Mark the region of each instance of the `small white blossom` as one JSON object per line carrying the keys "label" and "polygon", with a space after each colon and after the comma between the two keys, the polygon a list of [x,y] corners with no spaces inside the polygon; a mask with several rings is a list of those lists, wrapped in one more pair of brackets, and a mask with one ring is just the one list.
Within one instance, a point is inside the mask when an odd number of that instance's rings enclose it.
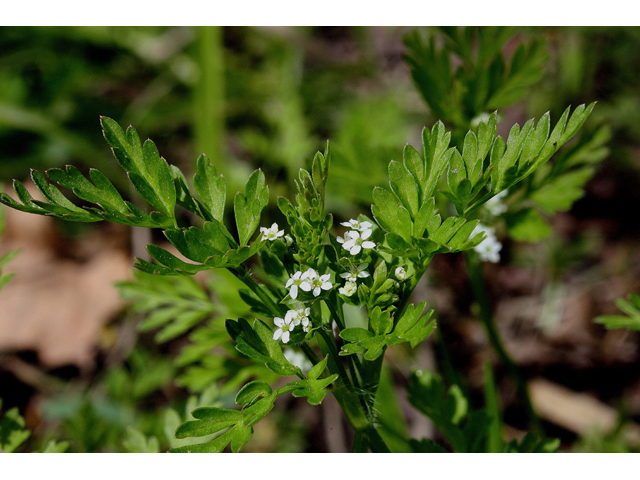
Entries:
{"label": "small white blossom", "polygon": [[504,190],[493,197],[487,201],[484,205],[484,207],[490,215],[496,217],[506,212],[509,207],[501,200],[508,195],[508,190]]}
{"label": "small white blossom", "polygon": [[369,272],[366,271],[369,265],[368,263],[364,263],[354,268],[349,272],[341,273],[339,276],[351,282],[356,282],[357,278],[366,278],[370,276]]}
{"label": "small white blossom", "polygon": [[330,274],[319,276],[318,272],[313,269],[310,269],[303,273],[301,277],[303,280],[299,287],[306,292],[313,291],[314,296],[319,296],[322,290],[329,290],[332,288],[332,284],[329,282]]}
{"label": "small white blossom", "polygon": [[292,324],[291,319],[276,317],[274,319],[274,324],[279,328],[274,332],[273,339],[276,340],[280,339],[284,343],[288,343],[290,336],[290,331],[295,328],[295,324]]}
{"label": "small white blossom", "polygon": [[261,239],[263,241],[269,240],[270,241],[274,241],[283,236],[284,234],[284,230],[278,230],[278,225],[274,222],[270,228],[262,227],[261,226],[260,231],[263,235]]}
{"label": "small white blossom", "polygon": [[298,352],[288,347],[283,350],[284,357],[293,365],[298,367],[305,373],[311,369],[313,365],[306,357],[302,352]]}
{"label": "small white blossom", "polygon": [[358,222],[360,221],[353,219],[351,219],[347,222],[342,222],[341,225],[345,226],[357,231],[362,232],[372,229],[372,225],[373,226],[370,222],[366,221]]}
{"label": "small white blossom", "polygon": [[395,275],[398,280],[402,281],[406,279],[407,277],[407,275],[405,269],[402,267],[397,267],[395,270]]}
{"label": "small white blossom", "polygon": [[344,233],[344,238],[340,236],[339,235],[336,239],[338,243],[343,244],[350,239],[350,234],[354,232],[352,231],[348,231]]}
{"label": "small white blossom", "polygon": [[292,299],[296,299],[298,294],[298,289],[303,279],[301,278],[302,272],[298,271],[299,272],[294,273],[287,282],[285,286],[287,288],[289,288],[289,294]]}
{"label": "small white blossom", "polygon": [[[348,231],[348,239],[343,244],[343,248],[349,251],[350,255],[357,255],[363,249],[372,249],[376,247],[375,243],[367,240],[372,234],[372,230],[368,229],[361,233],[357,231]],[[347,238],[347,234],[345,234],[345,239]]]}
{"label": "small white blossom", "polygon": [[500,251],[503,245],[497,239],[494,228],[482,224],[478,224],[470,236],[471,239],[477,234],[483,232],[485,233],[485,238],[481,243],[474,247],[474,250],[478,253],[481,260],[496,263],[500,261]]}
{"label": "small white blossom", "polygon": [[302,324],[303,328],[308,326],[310,322],[308,317],[310,313],[310,308],[305,308],[301,305],[295,310],[289,310],[285,316],[285,320],[289,319],[290,323],[295,326]]}
{"label": "small white blossom", "polygon": [[293,244],[293,240],[291,236],[287,235],[284,236],[285,243],[287,246],[291,246]]}
{"label": "small white blossom", "polygon": [[351,297],[357,290],[357,285],[356,283],[351,281],[347,281],[344,287],[340,287],[339,289],[339,293],[348,297]]}

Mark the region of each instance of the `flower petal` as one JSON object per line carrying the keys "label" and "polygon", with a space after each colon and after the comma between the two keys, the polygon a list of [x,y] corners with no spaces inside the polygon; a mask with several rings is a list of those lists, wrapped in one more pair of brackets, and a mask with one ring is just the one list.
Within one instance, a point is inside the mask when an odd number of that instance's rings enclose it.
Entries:
{"label": "flower petal", "polygon": [[282,338],[282,342],[284,343],[288,343],[290,336],[290,332],[288,331],[284,332],[283,331]]}
{"label": "flower petal", "polygon": [[[362,249],[360,245],[355,245],[351,248],[350,249],[350,254],[353,255],[357,255],[361,250]],[[369,243],[371,243],[370,241]]]}
{"label": "flower petal", "polygon": [[283,332],[281,329],[277,329],[274,333],[273,338],[273,340],[277,340],[282,336]]}
{"label": "flower petal", "polygon": [[366,241],[362,243],[362,247],[366,249],[372,249],[376,247],[376,245],[374,242],[368,241]]}

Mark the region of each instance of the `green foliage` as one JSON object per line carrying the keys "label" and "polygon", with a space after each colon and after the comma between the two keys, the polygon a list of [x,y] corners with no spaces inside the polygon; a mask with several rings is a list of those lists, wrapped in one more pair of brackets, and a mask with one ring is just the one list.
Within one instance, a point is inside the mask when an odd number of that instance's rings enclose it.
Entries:
{"label": "green foliage", "polygon": [[[5,412],[0,419],[0,453],[4,452],[8,453],[16,451],[30,436],[30,431],[26,429],[24,420],[18,411],[17,406]],[[0,409],[2,406],[2,401],[0,398]]]}
{"label": "green foliage", "polygon": [[416,307],[410,304],[394,328],[390,313],[381,311],[380,307],[375,307],[371,313],[370,321],[373,331],[369,331],[361,328],[348,328],[339,333],[341,338],[347,342],[341,349],[340,355],[350,355],[364,352],[364,359],[371,361],[383,354],[385,348],[405,342],[409,342],[412,348],[426,339],[433,331],[436,325],[435,320],[431,320],[433,309],[425,313],[426,302],[422,302]]}
{"label": "green foliage", "polygon": [[158,440],[154,437],[147,438],[143,433],[131,427],[127,427],[127,438],[124,440],[123,444],[126,450],[130,453],[160,453],[160,448]]}
{"label": "green foliage", "polygon": [[[223,408],[224,404],[189,405],[192,418],[167,412],[165,424],[172,452],[200,452],[241,451],[253,434],[253,426],[273,409],[277,397],[288,392],[317,406],[331,390],[356,432],[356,450],[390,451],[384,439],[407,434],[387,427],[383,436],[376,430],[376,401],[385,349],[406,342],[413,348],[429,337],[436,325],[425,303],[409,304],[410,297],[434,255],[471,250],[484,240],[473,212],[509,188],[537,206],[525,204],[506,220],[509,228],[519,237],[539,238],[547,225],[537,209],[550,214],[574,202],[592,171],[583,167],[602,156],[603,134],[595,135],[552,164],[546,162],[578,132],[595,105],[567,109],[552,129],[549,114],[512,127],[506,140],[497,134],[498,114],[492,113],[469,127],[476,115],[519,98],[535,78],[542,57],[540,44],[519,48],[508,63],[499,51],[510,30],[443,29],[447,47],[440,51],[433,41],[426,47],[418,37],[408,37],[414,78],[428,81],[433,73],[442,78],[421,93],[458,131],[448,132],[442,120],[423,130],[420,152],[407,144],[400,160],[388,162],[388,187],[375,186],[372,193],[371,219],[363,215],[342,224],[350,229],[340,237],[332,235],[333,216],[325,211],[331,153],[328,145],[314,156],[310,170],[299,169],[295,202],[280,196],[276,205],[286,219],[290,235],[275,224],[256,233],[270,198],[264,171],[256,169],[232,199],[236,236],[226,226],[227,182],[207,156],[199,156],[191,184],[177,167],[168,165],[150,139],[142,143],[133,126],[123,130],[115,121],[102,116],[103,134],[137,194],[149,204],[149,214],[124,199],[104,175],[92,169],[87,177],[74,167],[48,170],[48,178],[83,201],[77,205],[35,170],[31,177],[46,201],[34,200],[19,181],[13,184],[19,202],[3,193],[0,202],[19,210],[77,221],[107,220],[128,225],[160,228],[178,254],[154,244],[146,247],[154,262],[137,259],[135,279],[118,285],[123,296],[133,301],[133,311],[143,316],[140,331],[158,330],[155,340],[160,344],[188,334],[190,341],[173,364],[161,361],[145,372],[148,356],[133,353],[127,367],[109,376],[110,395],[138,401],[170,382],[177,366],[186,369],[177,382],[194,392],[206,392],[213,387],[227,394],[244,384],[234,399],[241,409]],[[492,377],[486,376],[486,409],[472,410],[458,385],[448,388],[433,374],[413,375],[408,387],[409,401],[436,424],[454,451],[547,451],[551,444],[532,438],[506,444],[502,439],[500,408]],[[109,444],[128,450],[158,451],[163,440],[156,432],[138,425],[129,402],[121,410],[86,397],[66,420],[66,430],[81,441],[71,447],[92,451]],[[402,438],[390,441],[398,451],[442,451],[433,441]],[[363,325],[347,325],[344,304],[359,306],[366,315]],[[205,288],[188,276],[216,268],[224,270]],[[198,217],[192,226],[179,226],[176,205]],[[448,62],[452,51],[468,68],[453,73]],[[275,389],[273,385],[280,376],[299,377]],[[456,216],[441,202],[440,193],[454,204]],[[292,359],[301,353],[310,367]],[[381,418],[391,420],[394,412],[387,411]],[[113,415],[117,428],[104,421]],[[283,344],[293,348],[286,357]],[[447,75],[458,78],[451,84]]]}
{"label": "green foliage", "polygon": [[595,322],[603,325],[608,329],[616,329],[625,328],[632,331],[640,331],[640,295],[634,294],[630,294],[629,299],[617,298],[615,301],[617,307],[625,313],[625,315],[606,315],[600,316],[595,319]]}
{"label": "green foliage", "polygon": [[513,440],[506,445],[504,452],[507,453],[554,453],[558,451],[560,444],[560,439],[541,439],[529,431],[520,442]]}
{"label": "green foliage", "polygon": [[[530,432],[519,443],[516,439],[506,443],[502,440],[501,421],[497,416],[499,411],[493,386],[487,385],[485,390],[487,403],[486,409],[470,410],[468,400],[464,396],[459,386],[453,385],[447,389],[441,379],[428,371],[418,371],[412,375],[407,389],[409,402],[421,412],[430,418],[455,452],[484,452],[489,451],[511,453],[548,453],[557,451],[560,444],[559,439],[542,439]],[[414,452],[433,453],[442,452],[443,448],[428,439],[411,440],[411,446]],[[485,380],[492,382],[491,374],[485,371]]]}
{"label": "green foliage", "polygon": [[[548,56],[543,39],[536,39],[528,44],[520,43],[508,60],[501,50],[516,32],[514,27],[442,27],[427,39],[417,29],[405,36],[405,44],[408,49],[405,58],[410,67],[414,83],[435,116],[458,127],[467,128],[476,117],[485,112],[510,105],[524,96],[530,86],[537,82],[542,76],[542,68]],[[445,41],[440,46],[437,37],[441,37]]]}
{"label": "green foliage", "polygon": [[583,197],[585,184],[591,179],[595,172],[594,164],[600,161],[608,155],[609,150],[606,146],[611,134],[605,125],[583,132],[572,145],[558,153],[551,162],[542,166],[526,181],[509,190],[509,197],[515,199],[511,203],[508,211],[504,216],[509,235],[516,240],[535,241],[549,237],[551,230],[547,217],[555,213],[569,210],[575,201]]}

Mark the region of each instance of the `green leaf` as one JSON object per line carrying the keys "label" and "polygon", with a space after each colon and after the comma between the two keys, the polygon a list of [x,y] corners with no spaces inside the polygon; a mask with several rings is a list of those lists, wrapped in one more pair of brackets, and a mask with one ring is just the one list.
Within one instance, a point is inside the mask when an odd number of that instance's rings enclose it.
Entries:
{"label": "green leaf", "polygon": [[538,241],[548,237],[552,232],[552,227],[534,208],[528,208],[513,212],[509,210],[504,216],[509,234],[514,240],[532,242]]}
{"label": "green leaf", "polygon": [[176,431],[176,438],[197,437],[213,434],[230,427],[227,431],[210,442],[170,449],[170,452],[183,453],[191,452],[198,453],[220,453],[230,444],[232,452],[237,452],[241,450],[250,438],[253,432],[252,426],[261,420],[273,409],[276,394],[275,392],[268,396],[263,397],[241,411],[220,409],[212,407],[195,409],[192,414],[196,420],[184,423]]}
{"label": "green leaf", "polygon": [[266,206],[268,202],[268,188],[265,184],[265,177],[261,170],[255,170],[249,178],[245,186],[245,194],[238,192],[234,199],[234,210],[240,245],[246,245],[259,225],[261,212]]}
{"label": "green leaf", "polygon": [[101,123],[104,137],[112,148],[113,153],[121,167],[127,172],[132,183],[141,196],[150,204],[171,219],[175,218],[174,210],[176,202],[176,192],[170,168],[166,161],[160,156],[156,146],[152,141],[148,140],[142,145],[135,129],[130,126],[125,133],[115,121],[107,117],[101,117]]}
{"label": "green leaf", "polygon": [[410,171],[402,163],[392,160],[389,164],[388,168],[389,182],[391,189],[397,196],[400,200],[403,206],[408,210],[412,217],[416,215],[418,211],[420,199],[420,191],[416,180]]}
{"label": "green leaf", "polygon": [[[0,453],[7,453],[14,452],[30,435],[30,431],[25,429],[25,421],[19,413],[17,407],[15,407],[7,411],[0,419]],[[0,398],[0,407],[2,406],[2,402]]]}
{"label": "green leaf", "polygon": [[254,381],[245,385],[237,394],[235,400],[236,404],[241,405],[249,405],[253,403],[259,398],[268,396],[272,394],[272,390],[270,386],[264,382]]}
{"label": "green leaf", "polygon": [[291,390],[293,397],[307,397],[307,401],[312,405],[319,405],[327,394],[326,387],[338,378],[339,374],[330,375],[323,378],[319,378],[326,368],[328,357],[327,356],[309,371],[306,379],[293,382],[287,384],[282,388],[285,390]]}
{"label": "green leaf", "polygon": [[226,182],[222,174],[218,175],[215,167],[208,157],[203,154],[197,159],[196,168],[196,173],[194,176],[194,186],[198,194],[201,198],[212,218],[222,223],[223,219],[226,196]]}
{"label": "green leaf", "polygon": [[279,342],[273,339],[273,331],[265,324],[261,321],[256,319],[251,326],[245,319],[241,318],[237,322],[233,320],[227,320],[225,325],[230,335],[235,341],[237,350],[247,356],[263,363],[268,368],[273,371],[282,375],[294,375],[300,372],[299,368],[292,366],[285,358]]}
{"label": "green leaf", "polygon": [[628,299],[618,298],[615,302],[617,307],[624,312],[627,316],[617,315],[608,315],[600,316],[595,319],[595,322],[603,325],[608,329],[614,329],[625,328],[632,331],[640,331],[640,296],[636,294],[632,294]]}
{"label": "green leaf", "polygon": [[144,434],[128,425],[127,428],[127,436],[123,442],[123,445],[128,452],[133,453],[160,453],[160,448],[158,440],[153,436],[147,438]]}
{"label": "green leaf", "polygon": [[443,434],[456,452],[469,452],[469,444],[460,426],[468,411],[468,403],[458,386],[454,385],[447,389],[441,379],[428,371],[418,371],[411,376],[407,389],[409,402],[416,408],[431,419],[435,425]]}
{"label": "green leaf", "polygon": [[535,202],[548,214],[569,210],[575,201],[584,196],[584,186],[596,171],[592,168],[588,167],[582,167],[581,169],[570,172],[560,176],[546,184],[532,194],[530,198]]}
{"label": "green leaf", "polygon": [[425,128],[422,132],[423,148],[423,156],[425,160],[426,181],[422,187],[423,200],[432,197],[441,175],[449,162],[454,149],[447,149],[451,138],[451,133],[446,131],[443,123],[439,121],[432,127],[431,131]]}
{"label": "green leaf", "polygon": [[373,199],[372,212],[377,222],[382,228],[388,232],[397,234],[406,241],[410,241],[412,230],[412,224],[411,217],[408,210],[404,206],[400,205],[395,195],[380,187],[375,187],[373,191]]}

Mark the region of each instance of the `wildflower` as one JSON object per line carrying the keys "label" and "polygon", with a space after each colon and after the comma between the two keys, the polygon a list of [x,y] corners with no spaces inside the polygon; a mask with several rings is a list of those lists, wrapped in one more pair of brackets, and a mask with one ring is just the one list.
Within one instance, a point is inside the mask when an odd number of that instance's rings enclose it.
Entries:
{"label": "wildflower", "polygon": [[345,226],[357,231],[362,232],[372,229],[372,225],[373,226],[370,222],[366,221],[359,222],[358,220],[352,219],[347,222],[342,222],[341,225]]}
{"label": "wildflower", "polygon": [[283,319],[279,317],[274,317],[274,324],[279,328],[274,332],[273,339],[276,340],[281,339],[283,343],[288,343],[290,336],[290,331],[295,328],[295,324],[292,324],[291,319],[286,317]]}
{"label": "wildflower", "polygon": [[280,237],[284,236],[284,230],[278,230],[278,225],[274,222],[270,228],[262,227],[261,226],[260,231],[263,235],[261,239],[263,241],[269,240],[274,241]]}
{"label": "wildflower", "polygon": [[302,352],[297,352],[292,349],[287,347],[282,351],[285,357],[289,363],[301,369],[305,373],[309,371],[313,367],[312,363],[308,360]]}
{"label": "wildflower", "polygon": [[358,278],[366,278],[370,276],[369,272],[365,271],[368,267],[369,263],[364,263],[349,271],[351,272],[340,273],[340,277],[344,278],[351,282],[355,283]]}
{"label": "wildflower", "polygon": [[348,239],[343,244],[343,248],[350,251],[348,252],[352,255],[357,255],[363,249],[371,249],[376,247],[375,243],[367,240],[372,234],[372,230],[366,230],[361,234],[357,231],[349,231],[348,234],[349,234]]}
{"label": "wildflower", "polygon": [[322,290],[329,290],[332,288],[332,284],[329,282],[330,274],[319,276],[318,272],[313,269],[310,269],[303,273],[301,277],[303,281],[300,285],[301,289],[306,292],[313,291],[314,296],[319,296]]}
{"label": "wildflower", "polygon": [[303,328],[308,326],[310,322],[308,317],[310,313],[310,308],[304,308],[301,304],[297,309],[288,311],[285,316],[285,320],[289,319],[290,323],[295,326],[301,324],[302,324]]}
{"label": "wildflower", "polygon": [[351,281],[347,281],[344,287],[340,287],[339,289],[339,293],[348,297],[351,297],[357,290],[357,285],[356,283]]}
{"label": "wildflower", "polygon": [[339,235],[336,239],[338,243],[343,244],[350,239],[350,234],[355,232],[351,231],[348,231],[346,232],[345,233],[344,238],[340,236]]}
{"label": "wildflower", "polygon": [[402,267],[397,267],[395,270],[395,275],[398,280],[401,281],[405,280],[407,277],[407,275],[405,269]]}
{"label": "wildflower", "polygon": [[487,201],[484,205],[485,208],[491,216],[497,217],[507,211],[508,207],[505,203],[501,200],[508,195],[508,190],[504,190],[493,197]]}
{"label": "wildflower", "polygon": [[485,233],[485,238],[481,243],[474,247],[474,250],[478,253],[481,260],[496,263],[500,261],[500,251],[503,245],[497,239],[495,235],[495,230],[491,227],[482,224],[478,224],[471,234],[470,238],[473,238],[477,234],[483,232]]}
{"label": "wildflower", "polygon": [[298,294],[298,289],[303,279],[301,278],[302,272],[298,271],[298,272],[294,273],[286,283],[285,287],[290,289],[289,294],[292,299],[296,299]]}
{"label": "wildflower", "polygon": [[285,243],[287,246],[291,246],[293,244],[293,240],[291,236],[287,235],[284,236]]}

